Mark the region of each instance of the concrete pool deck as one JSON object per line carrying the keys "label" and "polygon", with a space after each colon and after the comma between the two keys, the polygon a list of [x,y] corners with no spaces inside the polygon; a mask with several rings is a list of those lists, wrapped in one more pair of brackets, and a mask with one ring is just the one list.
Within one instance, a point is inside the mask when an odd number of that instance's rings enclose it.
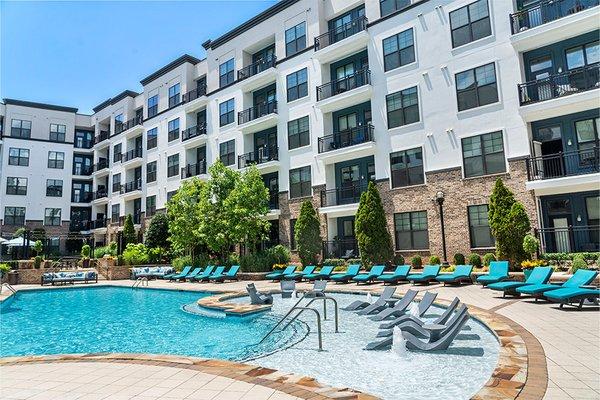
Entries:
{"label": "concrete pool deck", "polygon": [[[475,285],[456,287],[436,285],[414,287],[408,284],[400,284],[397,290],[401,293],[411,288],[421,291],[430,290],[438,293],[438,299],[449,301],[457,296],[465,303],[496,315],[507,322],[526,341],[528,353],[528,373],[526,385],[516,398],[522,399],[600,399],[600,313],[593,308],[579,312],[571,308],[559,309],[557,305],[543,302],[535,302],[531,299],[502,298],[499,294]],[[164,288],[201,291],[228,292],[243,291],[247,282],[235,282],[223,284],[171,283],[160,281],[150,281],[149,288]],[[330,285],[330,289],[344,291],[367,291],[378,292],[382,289],[382,285],[350,285]],[[256,281],[256,285],[259,290],[279,290],[279,284],[265,281]],[[110,285],[130,287],[133,281],[111,281]],[[39,285],[18,285],[17,289],[41,288]],[[306,289],[312,286],[307,284],[299,284],[298,289]],[[85,285],[74,285],[79,288]]]}

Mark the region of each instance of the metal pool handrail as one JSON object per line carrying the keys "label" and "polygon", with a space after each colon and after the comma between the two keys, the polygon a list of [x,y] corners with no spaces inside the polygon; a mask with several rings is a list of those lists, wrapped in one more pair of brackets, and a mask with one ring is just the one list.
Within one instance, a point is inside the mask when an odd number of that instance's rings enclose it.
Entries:
{"label": "metal pool handrail", "polygon": [[9,283],[3,283],[0,287],[0,294],[2,290],[2,288],[6,287],[14,294],[18,293],[17,292]]}

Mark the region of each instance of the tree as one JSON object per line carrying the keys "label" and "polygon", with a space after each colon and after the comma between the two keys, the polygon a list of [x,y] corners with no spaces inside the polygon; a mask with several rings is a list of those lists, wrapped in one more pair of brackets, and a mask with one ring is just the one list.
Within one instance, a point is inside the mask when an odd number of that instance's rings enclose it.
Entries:
{"label": "tree", "polygon": [[506,187],[500,178],[498,178],[490,197],[488,218],[491,231],[496,241],[496,255],[497,259],[507,259],[512,266],[518,266],[527,256],[523,248],[523,241],[525,236],[531,228],[529,219],[523,205],[515,200],[513,193]]}
{"label": "tree", "polygon": [[150,222],[146,235],[145,242],[146,247],[151,248],[155,248],[159,247],[167,250],[170,246],[169,239],[169,219],[167,215],[163,213],[159,213],[154,215]]}
{"label": "tree", "polygon": [[124,226],[122,234],[123,242],[123,249],[128,244],[134,243],[133,244],[137,243],[137,238],[133,222],[132,215],[128,214],[125,220]]}
{"label": "tree", "polygon": [[197,229],[200,223],[200,216],[198,212],[198,206],[203,188],[206,183],[195,177],[184,182],[175,195],[174,194],[167,204],[167,214],[169,221],[168,227],[171,245],[174,250],[188,254],[194,257],[195,250],[201,243],[201,239]]}
{"label": "tree", "polygon": [[43,250],[43,244],[41,240],[37,240],[34,242],[33,249],[36,253],[36,256],[40,256]]}
{"label": "tree", "polygon": [[390,234],[387,228],[387,222],[379,193],[374,183],[370,181],[367,190],[362,193],[356,216],[355,229],[361,259],[364,265],[386,264],[392,260],[394,254],[392,246],[392,242]]}
{"label": "tree", "polygon": [[294,232],[297,249],[299,257],[303,265],[315,265],[318,261],[318,257],[322,248],[322,241],[320,233],[320,222],[315,210],[311,201],[307,200],[302,203],[299,216],[294,226]]}

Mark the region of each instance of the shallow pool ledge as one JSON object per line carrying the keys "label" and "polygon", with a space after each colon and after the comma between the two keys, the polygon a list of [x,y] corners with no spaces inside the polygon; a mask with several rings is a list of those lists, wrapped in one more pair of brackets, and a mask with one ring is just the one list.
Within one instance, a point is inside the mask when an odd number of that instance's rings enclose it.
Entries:
{"label": "shallow pool ledge", "polygon": [[201,307],[212,310],[216,310],[224,312],[227,316],[246,316],[271,310],[271,305],[259,305],[225,302],[229,299],[239,297],[246,296],[246,294],[242,292],[225,292],[202,298],[198,300],[197,304]]}

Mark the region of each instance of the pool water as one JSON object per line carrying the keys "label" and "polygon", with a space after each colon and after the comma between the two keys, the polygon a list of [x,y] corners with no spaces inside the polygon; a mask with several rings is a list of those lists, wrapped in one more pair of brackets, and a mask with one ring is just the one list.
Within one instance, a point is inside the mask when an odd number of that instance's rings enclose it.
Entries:
{"label": "pool water", "polygon": [[[329,304],[327,321],[323,321],[323,351],[318,351],[315,314],[304,313],[290,330],[278,331],[261,345],[256,344],[292,306],[296,301],[275,296],[272,311],[254,316],[216,318],[214,313],[194,312],[193,303],[210,293],[167,290],[94,287],[24,291],[0,305],[0,356],[42,354],[101,352],[131,352],[184,355],[245,361],[262,366],[313,377],[325,384],[337,387],[349,387],[387,399],[467,399],[474,395],[489,379],[498,361],[499,343],[493,333],[473,318],[447,351],[431,353],[409,352],[404,356],[388,351],[364,351],[364,346],[375,338],[379,324],[355,313],[340,310],[339,319],[340,332],[335,334],[333,321],[334,309]],[[341,307],[365,296],[346,294],[332,294]],[[444,310],[435,307],[424,318],[433,319]],[[231,301],[248,302],[247,296]],[[322,313],[322,304],[313,305]]]}

